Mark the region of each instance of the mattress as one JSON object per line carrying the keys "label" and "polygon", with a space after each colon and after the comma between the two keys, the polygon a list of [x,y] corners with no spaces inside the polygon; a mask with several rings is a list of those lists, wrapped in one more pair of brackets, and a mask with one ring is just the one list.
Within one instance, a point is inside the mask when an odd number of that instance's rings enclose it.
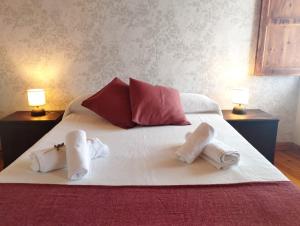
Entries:
{"label": "mattress", "polygon": [[[192,124],[188,126],[168,126],[138,127],[127,130],[121,129],[111,124],[100,117],[78,113],[71,113],[34,145],[15,161],[0,173],[0,183],[23,183],[46,184],[87,185],[96,185],[117,186],[121,185],[146,186],[171,185],[198,185],[231,184],[253,182],[288,181],[288,179],[275,167],[269,162],[218,114],[187,114],[187,118]],[[38,173],[31,170],[30,163],[29,154],[33,151],[50,147],[56,144],[63,142],[66,134],[75,129],[82,129],[86,131],[89,138],[97,137],[109,146],[110,150],[110,155],[106,158],[100,158],[92,161],[90,173],[87,178],[77,181],[69,181],[67,178],[67,173],[66,169],[57,170],[47,173]],[[177,160],[175,154],[176,150],[184,141],[185,134],[194,130],[201,122],[206,122],[212,125],[216,129],[218,139],[231,146],[240,152],[241,156],[239,164],[228,169],[224,170],[218,170],[200,157],[192,164],[188,165]]]}

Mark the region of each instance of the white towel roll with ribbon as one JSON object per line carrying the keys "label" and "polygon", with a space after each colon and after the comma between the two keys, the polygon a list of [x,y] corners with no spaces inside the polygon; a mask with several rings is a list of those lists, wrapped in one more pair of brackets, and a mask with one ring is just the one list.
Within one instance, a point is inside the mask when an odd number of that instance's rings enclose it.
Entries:
{"label": "white towel roll with ribbon", "polygon": [[65,143],[66,145],[66,155],[68,174],[68,178],[71,180],[79,180],[86,176],[89,172],[90,168],[90,158],[87,141],[86,132],[82,130],[76,130],[67,134]]}
{"label": "white towel roll with ribbon", "polygon": [[[53,147],[53,148],[44,149],[35,151],[30,154],[31,164],[31,168],[33,171],[46,173],[54,170],[61,169],[66,167],[66,146],[62,146],[58,148]],[[109,147],[105,144],[101,142],[98,138],[90,138],[92,139],[87,139],[87,141],[89,152],[90,159],[103,158],[108,156],[109,152]]]}
{"label": "white towel roll with ribbon", "polygon": [[66,165],[66,147],[64,146],[58,149],[53,147],[53,148],[44,149],[32,152],[30,155],[31,163],[31,169],[34,171],[39,172],[43,172],[43,173],[58,169],[64,168]]}

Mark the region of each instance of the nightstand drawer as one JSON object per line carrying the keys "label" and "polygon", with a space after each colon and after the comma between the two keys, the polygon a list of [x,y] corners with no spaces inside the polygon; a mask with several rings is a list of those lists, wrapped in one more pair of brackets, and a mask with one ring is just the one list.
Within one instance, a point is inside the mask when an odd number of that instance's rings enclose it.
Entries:
{"label": "nightstand drawer", "polygon": [[245,121],[241,122],[229,121],[229,122],[241,135],[272,163],[274,162],[274,154],[276,142],[277,130],[278,125],[278,121]]}
{"label": "nightstand drawer", "polygon": [[53,123],[35,123],[31,124],[25,123],[11,123],[3,123],[0,127],[1,135],[2,147],[4,151],[3,156],[5,166],[9,165],[12,162],[22,154],[26,150],[32,146],[35,143],[45,134],[56,125]]}
{"label": "nightstand drawer", "polygon": [[50,130],[61,120],[64,111],[56,111],[54,112],[47,112],[47,115],[42,117],[31,117],[29,112],[17,112],[8,116],[4,118],[0,121],[0,134],[3,151],[4,166],[7,166],[17,158],[35,143],[44,135]]}
{"label": "nightstand drawer", "polygon": [[234,114],[229,110],[223,110],[223,115],[225,120],[233,127],[251,144],[266,158],[272,163],[274,162],[274,157],[276,142],[278,124],[279,120],[271,115],[261,110],[257,109],[251,109],[247,110],[247,114],[241,115]]}

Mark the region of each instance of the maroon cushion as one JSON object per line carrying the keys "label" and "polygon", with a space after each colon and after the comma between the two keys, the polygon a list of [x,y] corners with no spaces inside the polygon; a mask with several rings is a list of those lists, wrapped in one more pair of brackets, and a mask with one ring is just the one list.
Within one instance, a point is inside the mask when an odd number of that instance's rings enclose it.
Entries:
{"label": "maroon cushion", "polygon": [[190,124],[185,117],[183,109],[180,101],[180,97],[178,91],[172,88],[165,87],[161,86],[154,86],[145,82],[140,81],[130,78],[130,95],[132,115],[132,120],[138,124],[143,125],[186,125]]}
{"label": "maroon cushion", "polygon": [[118,78],[114,78],[113,80],[98,92],[92,96],[82,102],[82,106],[86,107],[102,117],[109,121],[113,124],[118,126],[122,128],[131,128],[135,126],[135,124],[131,119],[132,115],[130,105],[129,86]]}

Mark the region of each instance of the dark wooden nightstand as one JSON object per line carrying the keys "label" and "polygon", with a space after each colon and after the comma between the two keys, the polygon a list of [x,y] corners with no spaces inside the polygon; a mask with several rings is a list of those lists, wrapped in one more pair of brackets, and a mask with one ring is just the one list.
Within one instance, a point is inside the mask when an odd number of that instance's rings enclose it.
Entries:
{"label": "dark wooden nightstand", "polygon": [[29,111],[18,111],[5,117],[0,120],[0,134],[3,152],[4,166],[6,167],[36,142],[45,134],[57,124],[62,118],[64,111],[47,111],[45,116],[36,117],[32,117]]}
{"label": "dark wooden nightstand", "polygon": [[257,109],[248,109],[246,115],[237,115],[232,113],[231,110],[222,110],[224,118],[229,124],[233,127],[250,143],[262,154],[272,163],[274,162],[274,155],[276,142],[277,132],[278,125],[279,119],[261,110]]}

